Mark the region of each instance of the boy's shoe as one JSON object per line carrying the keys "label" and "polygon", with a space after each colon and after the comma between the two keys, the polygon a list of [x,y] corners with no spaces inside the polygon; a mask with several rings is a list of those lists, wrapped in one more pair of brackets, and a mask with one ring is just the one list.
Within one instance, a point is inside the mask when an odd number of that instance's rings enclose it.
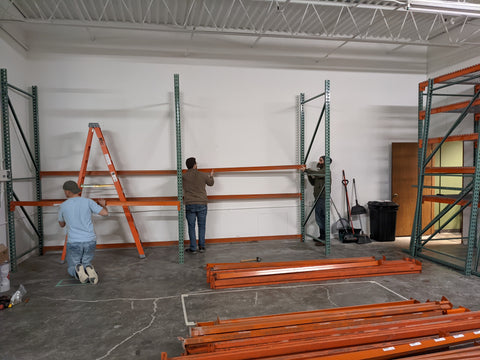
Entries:
{"label": "boy's shoe", "polygon": [[184,250],[186,251],[185,252],[193,254],[195,254],[198,252],[195,250],[190,249],[192,248],[188,248]]}
{"label": "boy's shoe", "polygon": [[206,251],[205,247],[199,247],[199,252],[202,253]]}
{"label": "boy's shoe", "polygon": [[98,275],[92,265],[87,265],[85,268],[86,272],[88,275],[88,280],[93,284],[97,284],[99,279],[98,280]]}
{"label": "boy's shoe", "polygon": [[85,269],[82,264],[77,264],[75,268],[75,269],[78,279],[82,284],[87,282],[89,278],[89,277],[85,271]]}

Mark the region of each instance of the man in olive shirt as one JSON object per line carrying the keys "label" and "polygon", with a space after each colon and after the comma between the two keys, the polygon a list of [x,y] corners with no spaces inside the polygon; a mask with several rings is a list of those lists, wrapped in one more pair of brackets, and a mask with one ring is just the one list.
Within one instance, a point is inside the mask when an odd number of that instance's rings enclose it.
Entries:
{"label": "man in olive shirt", "polygon": [[196,222],[198,222],[198,248],[199,252],[205,252],[205,236],[206,224],[207,206],[208,200],[205,188],[206,185],[213,186],[214,182],[213,173],[214,173],[213,168],[209,175],[198,171],[197,166],[196,159],[191,157],[186,160],[187,171],[183,175],[183,183],[184,201],[188,226],[188,230],[190,242],[190,247],[185,250],[186,252],[195,253],[197,252],[196,230]]}
{"label": "man in olive shirt", "polygon": [[[320,240],[325,240],[326,235],[325,212],[325,156],[321,156],[318,161],[316,169],[307,169],[305,166],[301,169],[308,175],[308,179],[310,183],[314,188],[314,195],[315,199],[317,199],[315,207],[315,216],[316,222],[319,228],[320,236],[319,235]],[[321,246],[325,244],[321,241],[316,241],[316,245]],[[332,161],[330,157],[330,164]]]}

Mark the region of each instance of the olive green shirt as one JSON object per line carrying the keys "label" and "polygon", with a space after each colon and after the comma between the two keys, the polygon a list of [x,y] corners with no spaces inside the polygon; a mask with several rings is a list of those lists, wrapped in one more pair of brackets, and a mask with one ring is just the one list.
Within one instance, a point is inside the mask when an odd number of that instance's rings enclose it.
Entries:
{"label": "olive green shirt", "polygon": [[314,170],[312,169],[306,169],[305,172],[307,173],[309,182],[314,188],[314,195],[315,199],[320,196],[325,197],[325,191],[321,191],[324,190],[325,182],[325,168],[322,169],[318,168]]}

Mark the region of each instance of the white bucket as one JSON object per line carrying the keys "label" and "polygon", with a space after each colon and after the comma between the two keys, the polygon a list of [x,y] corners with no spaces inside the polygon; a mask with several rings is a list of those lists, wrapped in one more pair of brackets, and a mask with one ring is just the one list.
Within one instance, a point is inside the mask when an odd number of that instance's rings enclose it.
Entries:
{"label": "white bucket", "polygon": [[8,262],[4,262],[4,263],[0,265],[0,293],[5,292],[10,290],[10,284],[9,275],[10,267]]}

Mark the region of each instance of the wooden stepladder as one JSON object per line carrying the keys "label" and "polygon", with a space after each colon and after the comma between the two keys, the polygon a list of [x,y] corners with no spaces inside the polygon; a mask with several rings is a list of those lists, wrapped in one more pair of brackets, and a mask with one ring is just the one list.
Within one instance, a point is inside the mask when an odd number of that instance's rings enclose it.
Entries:
{"label": "wooden stepladder", "polygon": [[[122,187],[119,180],[117,173],[100,127],[98,123],[89,123],[89,129],[81,166],[77,183],[81,188],[84,183],[91,147],[94,133],[95,133],[99,141],[107,166],[120,201],[125,202],[127,201]],[[124,212],[134,239],[138,253],[140,258],[145,258],[145,254],[143,248],[133,217],[128,206],[122,206]],[[66,249],[67,239],[66,237],[62,255],[62,263],[64,262],[66,255]]]}

